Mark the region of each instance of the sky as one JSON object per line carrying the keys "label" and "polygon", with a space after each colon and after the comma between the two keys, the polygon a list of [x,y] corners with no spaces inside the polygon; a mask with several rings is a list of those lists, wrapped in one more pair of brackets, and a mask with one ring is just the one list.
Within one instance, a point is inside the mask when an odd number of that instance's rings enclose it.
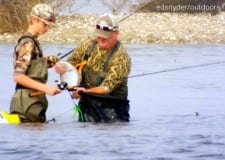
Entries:
{"label": "sky", "polygon": [[[109,9],[101,3],[101,0],[75,0],[74,3],[70,9],[69,11],[67,8],[65,12],[65,10],[60,13],[61,14],[66,14],[70,13],[68,14],[75,13],[92,13],[96,14],[111,13],[110,9]],[[131,3],[133,2],[133,0],[129,0],[127,6]],[[127,10],[124,11],[127,12]]]}

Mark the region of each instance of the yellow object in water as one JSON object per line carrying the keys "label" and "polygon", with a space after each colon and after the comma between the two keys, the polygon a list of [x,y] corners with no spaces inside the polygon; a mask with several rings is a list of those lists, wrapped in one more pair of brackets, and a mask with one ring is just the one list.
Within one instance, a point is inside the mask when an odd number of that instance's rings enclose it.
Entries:
{"label": "yellow object in water", "polygon": [[5,124],[3,123],[10,124],[19,124],[21,122],[18,114],[10,114],[6,112],[2,111],[1,113],[0,111],[0,124]]}

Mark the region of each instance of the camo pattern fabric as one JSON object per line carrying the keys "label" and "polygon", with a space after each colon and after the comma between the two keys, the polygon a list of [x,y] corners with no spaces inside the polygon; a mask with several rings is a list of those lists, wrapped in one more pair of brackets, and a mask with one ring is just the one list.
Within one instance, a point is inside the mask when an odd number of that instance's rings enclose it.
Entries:
{"label": "camo pattern fabric", "polygon": [[[108,90],[105,90],[109,93],[113,91],[115,89],[122,83],[123,83],[124,79],[127,79],[131,68],[131,60],[128,54],[125,49],[121,44],[119,47],[113,55],[113,56],[110,61],[106,70],[106,76],[100,86],[102,86]],[[98,45],[97,43],[93,50],[90,57],[88,59],[87,63],[87,67],[91,67],[94,71],[98,72],[99,71],[103,71],[104,65],[105,62],[110,53],[110,51],[100,49]],[[75,66],[77,64],[83,61],[85,54],[94,40],[93,38],[88,38],[88,39],[81,43],[73,53],[68,59],[68,62]]]}
{"label": "camo pattern fabric", "polygon": [[[39,51],[37,47],[35,47],[34,41],[30,38],[24,38],[20,40],[15,49],[14,58],[14,72],[16,73],[20,73],[25,74],[31,63],[32,58],[33,59],[37,59],[41,57],[42,57],[42,53],[39,53]],[[35,38],[35,37],[29,34],[26,35],[31,36]],[[40,49],[40,44],[38,44],[39,46]],[[24,36],[26,36],[25,34]],[[37,40],[36,42],[38,42]]]}
{"label": "camo pattern fabric", "polygon": [[52,27],[56,26],[54,25],[56,18],[55,20],[55,16],[53,10],[50,6],[46,4],[40,3],[41,4],[37,4],[32,8],[31,12],[31,16],[33,16],[37,18],[46,24]]}

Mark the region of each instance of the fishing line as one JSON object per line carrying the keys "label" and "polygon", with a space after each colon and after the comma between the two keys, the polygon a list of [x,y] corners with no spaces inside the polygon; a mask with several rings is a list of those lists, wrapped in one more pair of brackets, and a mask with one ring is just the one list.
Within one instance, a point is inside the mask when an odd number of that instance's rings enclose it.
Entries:
{"label": "fishing line", "polygon": [[[219,62],[215,62],[200,64],[198,65],[186,66],[178,68],[167,69],[156,71],[145,73],[138,74],[129,76],[128,77],[124,77],[124,79],[129,78],[133,78],[147,76],[151,75],[164,73],[168,72],[179,71],[190,69],[204,67],[213,65],[224,64],[225,62],[225,61],[217,61]],[[91,85],[89,84],[81,84],[83,85],[75,86],[70,86],[73,87],[83,87]],[[106,80],[108,81],[121,80],[119,79],[114,79],[112,80]],[[110,99],[115,98],[113,97],[107,97]],[[97,98],[97,95],[93,95],[96,96]],[[70,95],[71,97],[73,96],[71,95]]]}
{"label": "fishing line", "polygon": [[150,2],[154,1],[155,0],[151,0],[139,8],[134,11],[135,12],[132,12],[123,18],[119,20],[119,23],[125,20],[137,12],[141,10],[147,6]]}
{"label": "fishing line", "polygon": [[72,49],[72,50],[68,52],[61,56],[60,57],[61,53],[59,53],[56,55],[60,58],[58,59],[61,60],[70,54],[74,52],[73,51],[76,49]]}
{"label": "fishing line", "polygon": [[74,113],[73,116],[75,119],[76,113],[79,113],[80,115],[81,121],[84,122],[84,116],[80,108],[80,107],[75,101],[73,97],[71,92],[69,90],[68,92],[74,105],[73,109]]}
{"label": "fishing line", "polygon": [[[149,4],[147,3],[145,4],[139,8],[137,9],[133,12],[132,12],[123,18],[118,21],[118,23],[120,23],[128,18],[137,12],[141,10]],[[63,55],[61,53],[59,53],[56,55],[61,57],[59,57],[59,60],[61,60],[72,53],[74,53],[72,52],[76,49],[73,49],[67,53],[63,54]],[[63,56],[61,56],[59,55],[61,55]]]}
{"label": "fishing line", "polygon": [[[138,74],[134,75],[128,76],[128,78],[133,78],[147,76],[155,74],[157,74],[169,72],[185,70],[189,69],[202,67],[214,65],[221,64],[225,63],[225,61],[218,61],[220,62],[215,62],[202,64],[189,66],[181,67],[180,68],[166,69],[158,71],[151,72]],[[74,100],[74,99],[71,92],[70,94],[70,91],[68,91],[74,105],[73,109],[74,111],[74,117],[77,111],[79,114],[80,112],[81,120],[84,121],[84,117],[80,109],[80,107]],[[145,5],[139,8],[133,12],[121,19],[120,19],[118,23],[119,23],[125,20],[137,12],[145,7],[149,3],[147,3]],[[60,53],[56,56],[60,56],[59,58],[60,60],[64,58],[73,52],[76,49],[72,49],[72,50],[65,54],[61,56],[60,57],[61,53]],[[54,121],[55,123],[55,118],[51,118],[53,119],[48,121]],[[70,111],[68,110],[63,113]],[[61,115],[57,116],[58,117]]]}
{"label": "fishing line", "polygon": [[[133,78],[147,76],[157,74],[169,72],[185,70],[195,68],[204,67],[214,65],[221,64],[225,63],[225,61],[221,61],[217,62],[207,63],[204,64],[188,66],[184,67],[169,69],[162,70],[153,72],[138,74],[127,77],[129,78]],[[74,113],[73,116],[75,119],[76,113],[80,113],[81,120],[84,121],[84,117],[82,111],[80,110],[80,106],[78,105],[77,104],[74,100],[73,95],[72,97],[72,92],[71,94],[69,90],[68,92],[70,96],[74,106],[73,109]],[[50,121],[56,122],[56,119],[54,118],[51,119],[47,121],[47,123],[52,122]],[[66,113],[70,111],[72,109],[69,109],[65,111],[62,113]],[[56,115],[55,117],[59,117],[64,114],[60,113],[60,115]]]}
{"label": "fishing line", "polygon": [[[84,122],[84,116],[81,110],[79,105],[76,103],[72,94],[69,89],[65,89],[67,90],[69,95],[71,98],[73,105],[73,112],[74,110],[73,114],[73,118],[75,119],[77,112],[79,114],[81,119],[80,118],[81,122]],[[45,122],[48,122],[46,123],[52,122],[50,121],[56,122],[56,121],[55,117],[59,117],[63,115],[63,114],[68,112],[72,110],[70,109],[69,109],[65,111],[64,112],[59,114],[55,116],[51,119]],[[65,90],[64,88],[63,90]]]}
{"label": "fishing line", "polygon": [[[163,73],[176,71],[180,71],[190,69],[196,68],[209,66],[213,65],[224,64],[225,62],[225,61],[220,61],[216,62],[202,64],[189,66],[187,66],[178,68],[168,69],[152,72],[139,74],[138,74],[127,77],[129,78],[133,78],[147,76],[157,74]],[[71,98],[74,105],[73,109],[74,113],[73,117],[75,117],[76,112],[79,113],[80,113],[81,120],[84,121],[84,116],[81,110],[80,111],[80,106],[75,102],[73,97],[69,90],[68,91],[68,92]],[[47,121],[47,123],[52,122],[50,121],[56,122],[56,119],[54,118],[51,119]],[[62,113],[66,113],[70,111],[72,109],[69,109]],[[59,117],[63,114],[61,113],[60,115],[56,115],[55,117]]]}
{"label": "fishing line", "polygon": [[146,76],[150,75],[163,73],[168,72],[177,71],[190,69],[195,68],[209,66],[214,65],[221,64],[225,63],[225,61],[218,61],[220,62],[215,62],[202,64],[198,65],[188,66],[178,68],[168,69],[158,71],[146,73],[138,74],[130,76],[128,76],[128,78],[132,78]]}
{"label": "fishing line", "polygon": [[56,122],[56,118],[62,117],[63,114],[64,116],[64,114],[69,112],[70,111],[72,110],[70,109],[69,109],[65,110],[65,111],[55,115],[56,116],[52,116],[54,117],[46,121],[46,123],[52,122]]}

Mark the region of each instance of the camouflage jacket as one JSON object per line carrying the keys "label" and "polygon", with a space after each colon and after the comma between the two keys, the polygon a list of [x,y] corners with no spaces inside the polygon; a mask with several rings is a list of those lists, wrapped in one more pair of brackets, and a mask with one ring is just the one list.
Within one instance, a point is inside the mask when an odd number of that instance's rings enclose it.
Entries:
{"label": "camouflage jacket", "polygon": [[[113,56],[108,64],[106,71],[106,75],[105,78],[100,85],[106,88],[106,92],[109,93],[113,92],[114,90],[120,86],[120,84],[124,82],[124,80],[127,81],[128,77],[131,67],[131,60],[128,54],[125,49],[121,44],[119,47],[113,55]],[[96,44],[92,51],[91,55],[90,56],[87,61],[87,67],[91,67],[94,71],[98,72],[99,71],[103,71],[104,66],[105,62],[108,57],[110,53],[110,51],[100,49],[98,45],[99,44]],[[82,62],[86,53],[93,42],[95,40],[92,38],[88,38],[88,39],[82,42],[76,49],[68,59],[68,62],[75,66],[77,64]]]}
{"label": "camouflage jacket", "polygon": [[[32,35],[28,33],[28,34],[23,35],[18,41],[18,43],[15,48],[14,55],[14,73],[18,74],[24,74],[37,81],[45,83],[47,82],[48,75],[47,68],[47,64],[45,56],[44,58],[43,55],[42,50],[38,41],[35,36]],[[23,87],[17,84],[16,89]]]}
{"label": "camouflage jacket", "polygon": [[[38,41],[36,37],[28,33],[26,33],[18,40],[18,44],[16,45],[14,55],[13,54],[14,62],[14,72],[16,73],[20,73],[25,74],[30,65],[32,60],[37,59],[43,57],[42,50]],[[34,38],[35,42],[30,38],[28,37],[30,37]],[[35,44],[36,43],[38,44]]]}

